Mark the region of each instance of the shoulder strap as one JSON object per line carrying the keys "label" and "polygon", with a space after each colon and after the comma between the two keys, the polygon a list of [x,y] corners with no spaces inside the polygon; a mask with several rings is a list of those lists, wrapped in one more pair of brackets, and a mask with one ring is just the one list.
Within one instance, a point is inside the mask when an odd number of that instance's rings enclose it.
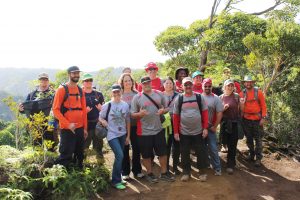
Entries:
{"label": "shoulder strap", "polygon": [[81,86],[80,88],[78,84],[77,86],[79,91],[80,99],[83,95],[83,92]]}
{"label": "shoulder strap", "polygon": [[168,104],[168,108],[170,105],[178,94],[179,93],[174,92],[174,93],[171,99]]}
{"label": "shoulder strap", "polygon": [[111,107],[111,102],[109,102],[108,105],[108,107],[106,115],[105,120],[108,121],[108,118]]}
{"label": "shoulder strap", "polygon": [[31,92],[29,100],[33,100],[34,95],[39,91],[36,89],[32,92]]}
{"label": "shoulder strap", "polygon": [[202,108],[201,98],[201,94],[196,94],[196,98],[199,109],[200,114],[201,114]]}
{"label": "shoulder strap", "polygon": [[143,94],[157,107],[158,111],[160,109],[157,103],[148,95],[144,93]]}
{"label": "shoulder strap", "polygon": [[69,95],[69,90],[66,84],[62,84],[63,87],[65,91],[65,93],[62,104],[62,106],[67,99],[68,99]]}
{"label": "shoulder strap", "polygon": [[255,99],[260,105],[260,102],[258,96],[258,88],[256,87],[254,87],[254,93]]}
{"label": "shoulder strap", "polygon": [[181,114],[182,107],[183,101],[183,94],[179,94],[178,101],[178,111],[179,117]]}

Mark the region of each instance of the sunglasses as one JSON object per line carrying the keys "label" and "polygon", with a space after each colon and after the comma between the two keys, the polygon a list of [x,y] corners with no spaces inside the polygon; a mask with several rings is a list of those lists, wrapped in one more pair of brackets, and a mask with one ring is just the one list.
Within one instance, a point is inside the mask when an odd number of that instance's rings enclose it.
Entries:
{"label": "sunglasses", "polygon": [[157,69],[155,68],[149,68],[148,71],[155,71]]}
{"label": "sunglasses", "polygon": [[204,88],[211,88],[213,86],[209,85],[211,86],[204,86]]}
{"label": "sunglasses", "polygon": [[46,78],[41,78],[38,80],[48,81],[50,79]]}
{"label": "sunglasses", "polygon": [[93,79],[87,79],[85,80],[83,81],[85,82],[93,82]]}
{"label": "sunglasses", "polygon": [[185,83],[184,86],[186,87],[194,85],[191,83]]}

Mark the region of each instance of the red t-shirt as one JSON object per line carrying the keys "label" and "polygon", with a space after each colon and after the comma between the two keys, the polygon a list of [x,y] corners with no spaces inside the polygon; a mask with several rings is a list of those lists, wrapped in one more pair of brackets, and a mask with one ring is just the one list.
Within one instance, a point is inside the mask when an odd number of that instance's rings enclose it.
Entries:
{"label": "red t-shirt", "polygon": [[180,93],[183,93],[183,88],[182,83],[180,83],[177,79],[175,82],[176,87],[176,91]]}
{"label": "red t-shirt", "polygon": [[202,83],[200,86],[196,85],[193,85],[193,92],[201,94],[202,92],[203,94]]}

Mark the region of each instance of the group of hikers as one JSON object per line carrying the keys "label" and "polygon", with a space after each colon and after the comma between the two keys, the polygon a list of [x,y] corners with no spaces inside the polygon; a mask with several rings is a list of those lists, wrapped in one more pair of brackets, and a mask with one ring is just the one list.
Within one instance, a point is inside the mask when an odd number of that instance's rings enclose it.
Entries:
{"label": "group of hikers", "polygon": [[[107,128],[107,134],[106,138],[115,156],[112,173],[112,185],[117,189],[126,189],[126,180],[130,180],[130,172],[136,178],[143,178],[152,183],[156,183],[160,180],[171,182],[175,180],[175,175],[182,175],[180,181],[189,181],[191,174],[191,152],[197,159],[196,166],[199,171],[199,181],[207,181],[207,168],[212,167],[216,176],[222,175],[219,153],[219,142],[227,149],[226,173],[233,174],[236,163],[237,142],[245,135],[249,153],[248,160],[258,167],[261,166],[263,127],[267,115],[265,99],[261,90],[254,86],[255,82],[249,74],[243,79],[244,90],[239,83],[231,79],[231,72],[229,68],[224,68],[223,74],[225,78],[221,91],[213,88],[213,79],[205,78],[203,72],[196,71],[190,75],[188,68],[180,67],[175,71],[175,82],[171,76],[163,79],[157,76],[159,68],[153,61],[146,65],[145,69],[147,76],[142,77],[138,83],[133,79],[130,68],[125,68],[118,81],[111,86],[111,99],[105,102],[102,93],[93,89],[93,75],[86,73],[80,78],[80,70],[76,65],[67,69],[69,81],[58,88],[54,93],[49,87],[49,77],[45,72],[39,75],[40,86],[34,92],[28,95],[26,101],[35,101],[44,93],[53,92],[50,96],[53,100],[52,109],[54,116],[59,122],[60,135],[59,144],[59,157],[56,162],[67,167],[71,164],[83,168],[84,150],[89,148],[91,142],[99,156],[103,157],[103,139],[98,137],[95,130],[98,123]],[[160,168],[160,175],[153,174],[153,165],[155,157],[159,160]],[[24,105],[20,104],[19,108],[20,112],[24,112]],[[216,130],[220,124],[219,138]],[[142,173],[142,163],[145,168],[145,173]],[[82,80],[82,88],[77,84]],[[172,155],[172,167],[169,163]],[[132,153],[130,157],[130,148]]]}

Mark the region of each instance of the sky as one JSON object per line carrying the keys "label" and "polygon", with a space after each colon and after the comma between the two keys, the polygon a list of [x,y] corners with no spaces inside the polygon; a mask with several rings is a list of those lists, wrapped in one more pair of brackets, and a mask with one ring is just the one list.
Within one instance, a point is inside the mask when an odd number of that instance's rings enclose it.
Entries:
{"label": "sky", "polygon": [[[209,16],[213,0],[153,0],[149,1],[137,0],[111,0],[107,1],[95,0],[53,0],[49,1],[41,0],[11,0],[0,2],[0,68],[46,68],[65,69],[73,65],[77,65],[84,71],[93,71],[109,67],[118,67],[122,66],[136,68],[143,68],[149,61],[162,62],[167,59],[156,50],[153,41],[157,35],[171,25],[179,25],[187,27],[193,22],[199,19],[203,19]],[[263,10],[272,4],[273,0],[247,0],[238,7],[247,12]]]}

